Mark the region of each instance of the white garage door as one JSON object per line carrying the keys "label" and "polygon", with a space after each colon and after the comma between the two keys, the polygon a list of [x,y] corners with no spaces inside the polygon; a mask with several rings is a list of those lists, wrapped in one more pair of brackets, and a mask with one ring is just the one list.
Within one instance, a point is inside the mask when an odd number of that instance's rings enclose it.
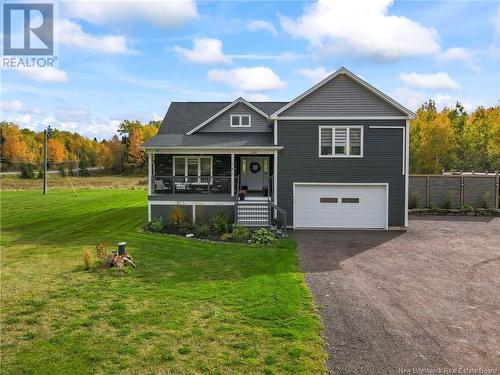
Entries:
{"label": "white garage door", "polygon": [[341,228],[364,229],[387,229],[387,184],[372,185],[346,184],[305,184],[295,183],[294,188],[294,228]]}

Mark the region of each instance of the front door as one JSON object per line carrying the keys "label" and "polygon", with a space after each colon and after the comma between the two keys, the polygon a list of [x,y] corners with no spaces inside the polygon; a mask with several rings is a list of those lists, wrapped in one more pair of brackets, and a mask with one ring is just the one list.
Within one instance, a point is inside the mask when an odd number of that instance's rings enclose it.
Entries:
{"label": "front door", "polygon": [[241,186],[248,186],[248,190],[253,191],[262,191],[265,184],[265,170],[264,159],[267,159],[267,157],[255,157],[242,157],[241,160],[242,164],[240,168],[241,174]]}

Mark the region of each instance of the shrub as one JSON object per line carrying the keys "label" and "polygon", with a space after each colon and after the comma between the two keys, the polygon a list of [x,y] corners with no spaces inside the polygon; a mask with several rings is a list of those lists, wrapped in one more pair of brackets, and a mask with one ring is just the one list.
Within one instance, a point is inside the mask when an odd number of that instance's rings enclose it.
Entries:
{"label": "shrub", "polygon": [[174,206],[176,207],[173,207],[169,214],[169,224],[174,225],[172,226],[178,227],[184,225],[188,223],[188,219],[187,215],[185,211],[182,207],[178,206]]}
{"label": "shrub", "polygon": [[91,268],[92,264],[92,255],[90,251],[89,250],[85,250],[83,253],[83,256],[84,270],[88,270]]}
{"label": "shrub", "polygon": [[213,216],[211,220],[211,226],[214,231],[218,234],[228,233],[231,229],[231,225],[227,218],[227,217],[224,211],[220,210],[218,210]]}
{"label": "shrub", "polygon": [[485,209],[489,208],[490,204],[489,205],[491,195],[490,192],[485,192],[482,196],[481,208],[485,208]]}
{"label": "shrub", "polygon": [[20,173],[21,171],[20,177],[23,179],[34,179],[35,177],[35,171],[32,165],[27,163],[24,163],[20,165]]}
{"label": "shrub", "polygon": [[102,260],[107,256],[106,251],[104,244],[100,243],[96,246],[96,258]]}
{"label": "shrub", "polygon": [[154,232],[162,232],[165,226],[165,223],[163,218],[159,217],[158,218],[154,218],[149,222],[146,224],[146,228],[144,229]]}
{"label": "shrub", "polygon": [[472,211],[474,210],[472,206],[469,204],[464,204],[461,208],[462,211]]}
{"label": "shrub", "polygon": [[232,238],[232,234],[230,233],[224,233],[220,236],[220,240],[225,241],[230,241]]}
{"label": "shrub", "polygon": [[194,234],[197,236],[195,237],[205,238],[209,236],[210,234],[210,227],[206,224],[202,224],[200,225],[196,225],[194,229]]}
{"label": "shrub", "polygon": [[41,169],[38,171],[37,178],[39,179],[43,179],[44,175],[44,171],[45,170]]}
{"label": "shrub", "polygon": [[264,228],[260,228],[253,233],[251,237],[251,243],[255,244],[264,245],[268,245],[273,244],[276,240],[276,238],[272,232]]}
{"label": "shrub", "polygon": [[412,193],[410,198],[409,201],[409,209],[414,209],[418,207],[418,195],[416,193]]}
{"label": "shrub", "polygon": [[240,224],[235,224],[231,236],[232,239],[237,242],[244,242],[248,241],[249,238],[250,240],[251,233],[249,229],[244,226]]}

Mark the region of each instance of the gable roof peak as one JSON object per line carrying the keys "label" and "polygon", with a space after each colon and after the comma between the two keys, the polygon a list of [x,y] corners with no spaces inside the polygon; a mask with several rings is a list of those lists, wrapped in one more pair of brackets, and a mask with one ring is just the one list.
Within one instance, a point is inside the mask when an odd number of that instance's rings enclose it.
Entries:
{"label": "gable roof peak", "polygon": [[267,119],[269,119],[269,115],[249,102],[243,98],[240,97],[235,100],[207,119],[186,133],[186,135],[190,135],[194,133],[201,128],[234,106],[239,103],[243,103],[244,104],[258,113]]}
{"label": "gable roof peak", "polygon": [[309,89],[272,114],[271,113],[270,119],[277,119],[279,114],[291,107],[302,99],[318,89],[339,75],[344,74],[354,81],[359,84],[372,93],[391,105],[407,115],[410,118],[416,117],[414,113],[367,82],[359,76],[344,67],[342,67],[329,75]]}

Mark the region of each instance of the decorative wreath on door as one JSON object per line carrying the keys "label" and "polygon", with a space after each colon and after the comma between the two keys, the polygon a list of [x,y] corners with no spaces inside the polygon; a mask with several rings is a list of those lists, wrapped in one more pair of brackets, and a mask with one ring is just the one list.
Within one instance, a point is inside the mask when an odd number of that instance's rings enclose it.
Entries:
{"label": "decorative wreath on door", "polygon": [[252,162],[249,167],[250,171],[255,174],[256,173],[258,173],[261,169],[261,167],[258,162]]}

